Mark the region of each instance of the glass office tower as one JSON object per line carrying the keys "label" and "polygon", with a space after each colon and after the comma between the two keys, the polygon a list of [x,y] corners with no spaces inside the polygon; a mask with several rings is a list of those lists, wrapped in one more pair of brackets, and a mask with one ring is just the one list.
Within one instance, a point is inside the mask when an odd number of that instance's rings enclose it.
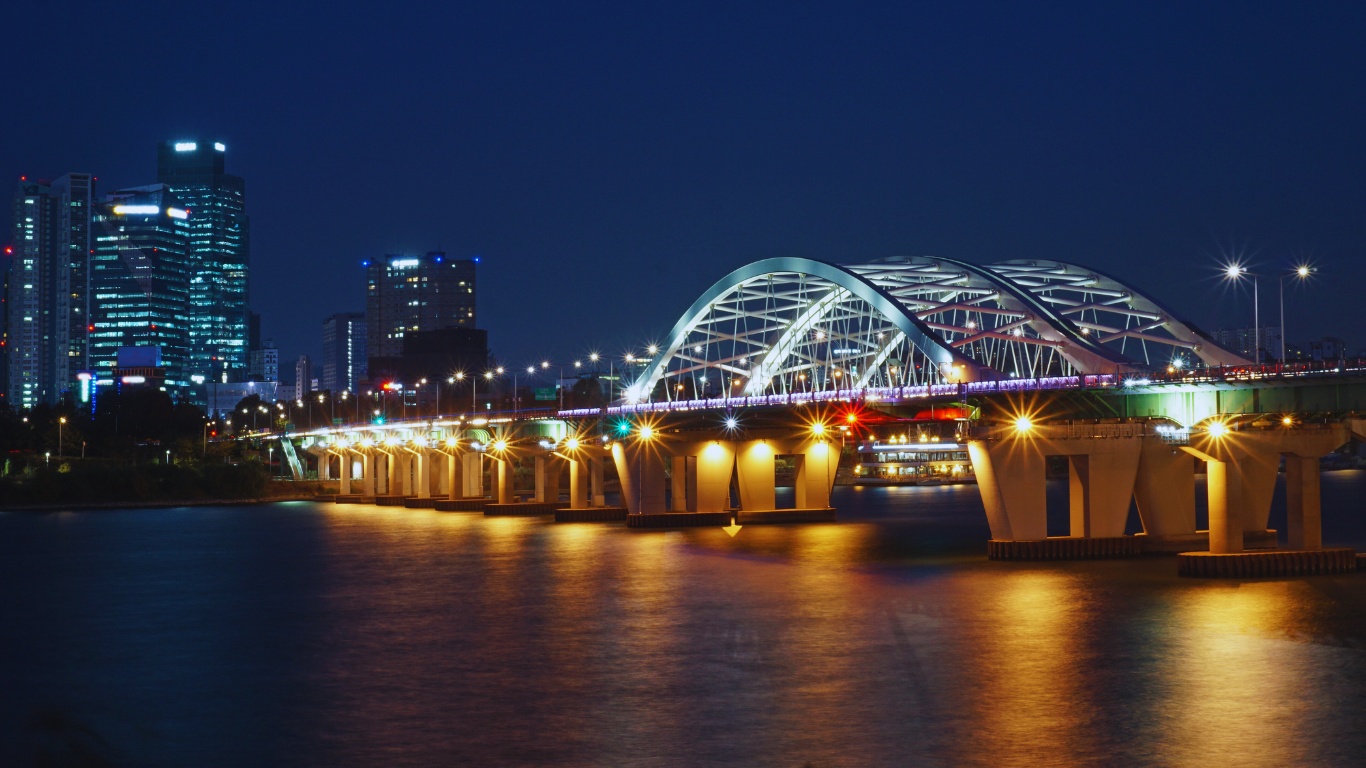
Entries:
{"label": "glass office tower", "polygon": [[408,333],[453,328],[474,328],[476,324],[475,308],[476,304],[475,278],[477,259],[453,259],[440,252],[430,252],[424,255],[388,255],[363,262],[367,272],[366,328],[368,337],[367,350],[369,357],[397,357],[403,355],[403,339]]}
{"label": "glass office tower", "polygon": [[196,139],[164,141],[158,147],[158,182],[167,186],[182,206],[190,212],[188,266],[190,277],[189,308],[189,373],[222,382],[245,380],[248,367],[249,333],[248,280],[249,256],[249,231],[243,178],[225,173],[226,146],[221,142]]}
{"label": "glass office tower", "polygon": [[190,248],[191,216],[164,184],[116,191],[96,206],[92,222],[95,245],[90,264],[92,305],[89,352],[92,368],[102,382],[113,378],[120,347],[159,346],[166,391],[176,397],[186,397],[189,389],[191,349],[188,319],[190,299]]}

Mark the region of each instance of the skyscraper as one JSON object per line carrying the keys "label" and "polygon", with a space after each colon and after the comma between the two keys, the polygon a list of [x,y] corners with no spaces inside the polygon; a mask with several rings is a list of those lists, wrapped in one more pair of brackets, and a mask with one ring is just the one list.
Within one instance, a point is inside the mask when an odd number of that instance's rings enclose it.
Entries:
{"label": "skyscraper", "polygon": [[367,352],[370,357],[397,357],[402,354],[404,336],[410,332],[458,328],[474,328],[476,324],[475,270],[478,259],[452,259],[439,252],[431,252],[421,256],[389,255],[363,262],[367,272],[366,324],[368,339]]}
{"label": "skyscraper", "polygon": [[31,407],[41,402],[54,402],[75,385],[77,372],[86,368],[86,330],[88,322],[88,262],[90,247],[90,220],[94,181],[90,174],[68,174],[52,182],[21,181],[14,203],[13,249],[6,318],[11,338],[7,340],[6,353],[12,378],[0,383],[11,394],[11,402],[18,407]]}
{"label": "skyscraper", "polygon": [[244,179],[225,172],[225,144],[199,139],[164,141],[158,147],[158,178],[190,213],[188,265],[190,278],[189,313],[190,374],[211,377],[219,382],[244,379],[248,366],[249,309],[248,304],[249,233]]}
{"label": "skyscraper", "polygon": [[335,393],[347,390],[354,392],[359,390],[358,382],[367,374],[367,337],[365,317],[362,313],[340,313],[328,317],[323,324],[323,350],[321,388]]}
{"label": "skyscraper", "polygon": [[112,379],[120,347],[159,346],[161,366],[165,368],[165,389],[174,396],[186,396],[190,382],[188,368],[191,347],[187,322],[190,284],[189,263],[189,239],[191,216],[163,184],[116,191],[94,208],[93,225],[95,245],[90,264],[92,306],[89,351],[91,366],[101,380]]}
{"label": "skyscraper", "polygon": [[94,244],[92,237],[92,217],[95,194],[95,180],[91,174],[66,174],[52,183],[51,189],[55,199],[54,224],[56,228],[55,236],[53,345],[54,383],[59,390],[65,391],[75,386],[77,373],[89,369],[88,336],[90,308],[89,263]]}
{"label": "skyscraper", "polygon": [[30,408],[53,398],[52,294],[56,255],[55,199],[48,184],[22,180],[15,198],[13,216],[13,242],[6,308],[7,316],[7,335],[8,381],[6,385],[9,402],[16,408]]}

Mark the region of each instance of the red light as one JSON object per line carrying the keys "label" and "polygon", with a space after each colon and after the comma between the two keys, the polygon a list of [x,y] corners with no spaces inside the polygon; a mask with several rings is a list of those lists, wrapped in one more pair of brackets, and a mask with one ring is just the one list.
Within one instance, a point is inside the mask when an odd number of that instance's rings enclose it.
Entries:
{"label": "red light", "polygon": [[857,420],[857,415],[853,413],[849,413],[846,418],[847,422],[851,423],[855,423]]}
{"label": "red light", "polygon": [[13,248],[8,246],[5,248],[5,252],[7,255],[13,253]]}
{"label": "red light", "polygon": [[92,331],[94,330],[94,326],[92,325],[88,325],[87,329],[88,331]]}

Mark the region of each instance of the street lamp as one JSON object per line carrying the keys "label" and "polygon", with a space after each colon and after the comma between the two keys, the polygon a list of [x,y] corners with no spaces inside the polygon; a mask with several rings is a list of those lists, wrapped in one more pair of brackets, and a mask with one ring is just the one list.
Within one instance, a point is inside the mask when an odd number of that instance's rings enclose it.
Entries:
{"label": "street lamp", "polygon": [[1286,276],[1291,276],[1302,282],[1308,279],[1316,270],[1307,264],[1300,264],[1295,267],[1289,275],[1282,274],[1279,279],[1281,326],[1281,360],[1284,364],[1286,357],[1285,305],[1284,300],[1284,281]]}
{"label": "street lamp", "polygon": [[1259,304],[1258,275],[1249,271],[1247,267],[1235,262],[1224,266],[1223,271],[1226,280],[1235,282],[1239,281],[1244,277],[1249,277],[1253,280],[1254,294],[1254,350],[1255,362],[1260,365],[1262,361],[1262,337],[1259,316]]}
{"label": "street lamp", "polygon": [[63,455],[63,428],[67,420],[64,416],[59,418],[59,461]]}

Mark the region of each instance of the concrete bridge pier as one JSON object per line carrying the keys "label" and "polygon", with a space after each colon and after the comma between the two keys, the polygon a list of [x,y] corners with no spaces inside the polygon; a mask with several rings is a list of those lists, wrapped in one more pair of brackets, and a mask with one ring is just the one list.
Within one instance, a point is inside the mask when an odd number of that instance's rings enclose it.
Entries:
{"label": "concrete bridge pier", "polygon": [[569,470],[569,508],[575,510],[588,508],[588,491],[586,458],[566,458]]}
{"label": "concrete bridge pier", "polygon": [[511,504],[513,500],[513,468],[510,461],[503,457],[490,455],[489,459],[494,462],[493,473],[494,491],[492,495],[494,504]]}
{"label": "concrete bridge pier", "polygon": [[[1139,540],[1124,535],[1130,500],[1136,487],[1146,426],[1141,424],[1027,425],[999,428],[987,438],[968,441],[969,456],[974,467],[992,535],[987,549],[992,559],[1074,559],[1135,555],[1141,551]],[[1047,536],[1046,465],[1047,456],[1066,456],[1069,468],[1069,536],[1062,537]]]}
{"label": "concrete bridge pier", "polygon": [[652,515],[665,513],[665,475],[663,467],[663,455],[653,443],[634,442],[630,443],[616,442],[610,448],[620,483],[623,499],[630,515]]}
{"label": "concrete bridge pier", "polygon": [[463,478],[463,498],[480,498],[484,496],[484,478],[483,453],[478,451],[471,451],[460,457],[461,463],[461,474]]}
{"label": "concrete bridge pier", "polygon": [[340,495],[351,495],[352,468],[348,450],[343,448],[337,451],[336,455],[339,463],[339,470],[338,474]]}
{"label": "concrete bridge pier", "polygon": [[564,467],[564,461],[555,455],[536,455],[535,460],[535,501],[541,503],[558,503],[561,485],[561,477]]}
{"label": "concrete bridge pier", "polygon": [[[1355,553],[1348,549],[1324,549],[1322,545],[1319,466],[1321,457],[1345,443],[1350,435],[1347,425],[1337,424],[1280,429],[1268,428],[1206,430],[1193,436],[1185,451],[1206,461],[1209,502],[1209,551],[1178,554],[1178,570],[1182,575],[1243,577],[1331,573],[1355,569]],[[1270,549],[1246,551],[1247,535],[1264,531],[1274,491],[1280,459],[1284,458],[1288,533],[1287,550],[1276,550],[1273,538]]]}

